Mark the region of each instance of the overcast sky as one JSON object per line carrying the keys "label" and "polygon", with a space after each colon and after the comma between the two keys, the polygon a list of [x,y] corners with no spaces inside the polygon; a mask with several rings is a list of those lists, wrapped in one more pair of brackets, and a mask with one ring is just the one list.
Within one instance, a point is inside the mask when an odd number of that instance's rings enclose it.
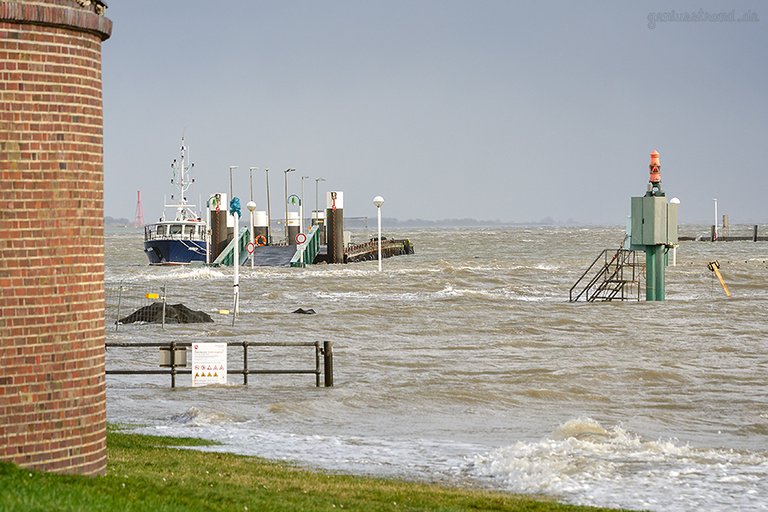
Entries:
{"label": "overcast sky", "polygon": [[[249,195],[249,167],[255,166],[254,185],[258,209],[265,209],[264,168],[269,168],[273,217],[283,210],[285,168],[297,168],[289,177],[289,193],[300,193],[299,177],[305,174],[305,208],[315,208],[315,178],[322,177],[321,198],[326,190],[343,191],[345,216],[375,216],[374,195],[384,196],[384,217],[436,219],[467,217],[514,222],[538,221],[546,217],[592,224],[624,225],[632,196],[645,194],[650,150],[661,152],[663,189],[681,200],[680,223],[713,222],[713,197],[732,223],[768,221],[768,6],[759,2],[675,2],[673,14],[665,2],[525,2],[485,0],[227,0],[111,0],[107,14],[114,22],[113,36],[103,45],[106,216],[134,218],[137,190],[141,190],[146,222],[159,218],[164,194],[171,194],[170,167],[184,134],[195,165],[191,201],[229,188],[229,165],[235,165],[235,192],[246,202]],[[684,22],[690,13],[704,19]]]}

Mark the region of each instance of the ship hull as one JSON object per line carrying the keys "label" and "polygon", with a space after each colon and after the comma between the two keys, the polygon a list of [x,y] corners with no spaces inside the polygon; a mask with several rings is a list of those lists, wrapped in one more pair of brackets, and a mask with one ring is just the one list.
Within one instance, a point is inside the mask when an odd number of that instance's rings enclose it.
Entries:
{"label": "ship hull", "polygon": [[151,265],[180,265],[189,264],[193,262],[206,262],[206,242],[202,240],[148,240],[144,242],[144,250]]}

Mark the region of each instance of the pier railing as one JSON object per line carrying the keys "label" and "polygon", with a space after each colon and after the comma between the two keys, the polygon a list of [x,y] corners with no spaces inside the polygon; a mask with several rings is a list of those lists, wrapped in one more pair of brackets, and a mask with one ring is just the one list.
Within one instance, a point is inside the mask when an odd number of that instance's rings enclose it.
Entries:
{"label": "pier railing", "polygon": [[701,227],[682,226],[678,229],[680,234],[679,241],[751,241],[755,242],[762,241],[768,241],[768,235],[764,234],[768,231],[768,226],[754,224],[750,225],[742,224],[727,224],[718,226],[716,231],[715,226],[711,225],[705,228]]}
{"label": "pier railing", "polygon": [[246,228],[242,228],[238,236],[233,238],[225,248],[211,264],[213,266],[234,266],[234,252],[235,244],[238,244],[239,256],[239,264],[243,265],[249,256],[247,249],[248,244],[250,241],[250,231]]}
{"label": "pier railing", "polygon": [[305,267],[306,265],[313,264],[316,257],[320,250],[320,239],[318,226],[314,225],[309,230],[306,235],[306,239],[304,243],[299,245],[295,253],[290,262],[290,267]]}
{"label": "pier railing", "polygon": [[[227,374],[243,375],[243,385],[248,385],[250,375],[283,375],[287,374],[308,375],[315,375],[315,387],[333,387],[333,345],[332,341],[298,342],[245,342],[226,342],[227,347],[237,347],[243,349],[242,368],[236,369],[230,369],[227,363]],[[142,369],[110,368],[106,370],[106,375],[170,375],[171,387],[176,388],[176,375],[191,375],[193,370],[187,367],[186,356],[186,349],[192,346],[192,342],[173,342],[109,342],[105,344],[106,349],[134,349],[159,348],[161,352],[160,365],[167,368],[154,369],[146,368]],[[249,348],[263,348],[266,347],[310,347],[314,349],[314,367],[279,369],[253,368],[249,359]],[[179,357],[179,352],[183,352],[183,357]]]}

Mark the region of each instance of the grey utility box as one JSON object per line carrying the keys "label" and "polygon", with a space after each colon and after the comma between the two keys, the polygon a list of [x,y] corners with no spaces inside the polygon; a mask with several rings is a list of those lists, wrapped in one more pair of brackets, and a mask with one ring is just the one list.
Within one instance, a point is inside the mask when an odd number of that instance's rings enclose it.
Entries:
{"label": "grey utility box", "polygon": [[[186,347],[174,347],[174,365],[177,367],[186,367],[187,363],[187,351]],[[160,347],[160,367],[171,367],[171,352],[170,347]]]}
{"label": "grey utility box", "polygon": [[665,197],[649,196],[631,197],[631,246],[660,245],[672,245],[678,243],[678,204],[667,202]]}

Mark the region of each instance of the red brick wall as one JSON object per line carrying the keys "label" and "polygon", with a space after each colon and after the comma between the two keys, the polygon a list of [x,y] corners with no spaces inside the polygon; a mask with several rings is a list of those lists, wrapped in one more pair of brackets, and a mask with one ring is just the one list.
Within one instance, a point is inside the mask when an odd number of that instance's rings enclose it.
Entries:
{"label": "red brick wall", "polygon": [[59,0],[22,2],[0,0],[0,459],[37,469],[66,473],[103,474],[106,470],[106,404],[104,362],[103,169],[101,67],[101,41],[109,36],[112,22],[73,1]]}

